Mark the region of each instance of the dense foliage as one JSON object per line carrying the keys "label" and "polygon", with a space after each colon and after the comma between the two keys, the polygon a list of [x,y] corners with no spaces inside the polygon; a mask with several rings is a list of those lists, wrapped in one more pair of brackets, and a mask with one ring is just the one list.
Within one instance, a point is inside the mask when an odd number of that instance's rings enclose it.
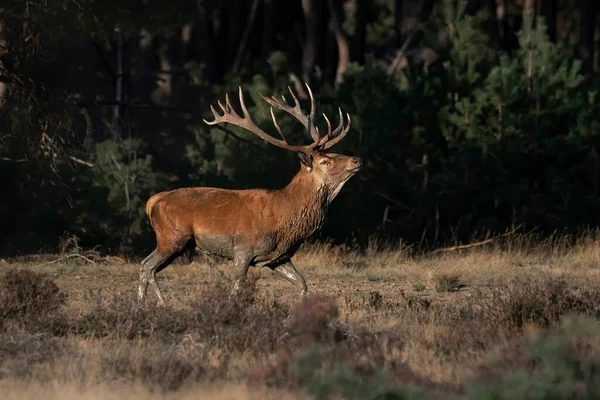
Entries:
{"label": "dense foliage", "polygon": [[[101,245],[110,250],[131,249],[139,252],[153,246],[153,237],[143,209],[146,200],[155,192],[185,186],[213,185],[232,188],[283,187],[299,166],[296,157],[236,128],[207,127],[201,120],[210,116],[208,105],[243,86],[252,116],[272,133],[268,110],[257,93],[282,95],[299,77],[309,79],[321,111],[334,118],[339,106],[352,116],[352,133],[333,150],[362,156],[367,168],[336,198],[322,236],[362,243],[368,235],[378,234],[422,245],[438,245],[520,225],[545,231],[572,230],[598,225],[600,201],[598,147],[600,143],[599,81],[583,69],[577,50],[579,12],[567,1],[560,1],[561,23],[557,39],[548,38],[546,20],[533,10],[509,6],[507,21],[515,40],[499,43],[488,27],[494,20],[487,7],[473,9],[468,1],[434,1],[431,14],[424,18],[415,39],[395,33],[394,11],[403,1],[331,1],[315,11],[322,18],[313,65],[306,75],[307,43],[296,43],[307,31],[300,2],[291,2],[288,10],[276,1],[234,1],[222,6],[209,1],[139,2],[105,8],[111,2],[63,0],[33,7],[26,1],[0,11],[0,75],[8,93],[0,110],[0,219],[5,227],[0,235],[0,252],[9,253],[54,249],[63,233],[79,237],[85,246]],[[338,38],[349,44],[350,61],[339,77]],[[297,123],[281,115],[281,124],[294,140],[303,140]],[[435,55],[430,61],[418,57],[424,48]]]}

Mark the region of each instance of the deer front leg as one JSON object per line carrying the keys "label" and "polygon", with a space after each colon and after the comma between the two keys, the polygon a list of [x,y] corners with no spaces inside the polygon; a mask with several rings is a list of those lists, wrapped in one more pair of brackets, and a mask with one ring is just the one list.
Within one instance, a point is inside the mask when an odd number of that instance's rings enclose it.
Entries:
{"label": "deer front leg", "polygon": [[233,288],[231,292],[231,296],[235,294],[239,291],[240,284],[242,280],[246,278],[246,277],[250,262],[250,256],[246,253],[241,253],[234,256],[234,275],[235,283]]}
{"label": "deer front leg", "polygon": [[278,273],[282,277],[298,286],[301,291],[300,295],[302,297],[306,296],[307,292],[307,285],[305,280],[303,276],[297,271],[292,262],[288,260],[288,261],[283,264],[276,266],[273,270]]}

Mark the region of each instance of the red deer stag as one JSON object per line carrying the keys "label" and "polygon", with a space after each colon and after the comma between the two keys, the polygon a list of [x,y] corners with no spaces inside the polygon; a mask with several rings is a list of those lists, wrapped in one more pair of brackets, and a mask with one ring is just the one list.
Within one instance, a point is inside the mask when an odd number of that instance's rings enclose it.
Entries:
{"label": "red deer stag", "polygon": [[[224,114],[220,116],[211,104],[214,121],[203,121],[208,124],[229,123],[250,131],[269,143],[297,153],[301,162],[300,170],[285,188],[278,190],[250,189],[246,190],[230,190],[210,187],[182,188],[157,194],[148,199],[146,211],[156,236],[157,245],[155,250],[142,261],[138,294],[138,301],[143,303],[149,283],[153,285],[160,304],[164,306],[164,300],[156,280],[156,273],[167,266],[193,238],[198,251],[233,259],[235,282],[233,292],[237,292],[241,280],[245,278],[249,266],[269,267],[284,278],[298,286],[303,296],[308,292],[305,280],[289,259],[294,255],[302,241],[310,236],[322,226],[329,206],[346,182],[362,168],[362,162],[360,158],[325,152],[342,139],[350,130],[350,115],[346,127],[341,109],[339,109],[340,124],[334,131],[327,117],[323,114],[328,127],[327,133],[322,137],[315,125],[315,103],[310,87],[306,83],[312,107],[308,116],[303,113],[298,100],[292,90],[288,88],[294,101],[294,106],[289,105],[283,95],[281,101],[260,95],[271,107],[272,122],[283,140],[276,139],[263,131],[252,121],[245,106],[241,86],[239,90],[240,103],[243,116],[239,116],[233,108],[227,94],[225,104],[218,103]],[[289,144],[275,118],[273,107],[288,113],[301,122],[311,135],[314,143],[304,146]]]}

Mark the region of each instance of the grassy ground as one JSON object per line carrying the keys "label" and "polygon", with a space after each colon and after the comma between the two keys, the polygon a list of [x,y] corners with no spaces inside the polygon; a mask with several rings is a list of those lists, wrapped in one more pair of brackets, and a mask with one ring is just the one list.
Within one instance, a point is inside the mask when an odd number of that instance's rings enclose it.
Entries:
{"label": "grassy ground", "polygon": [[600,314],[600,238],[592,234],[573,243],[562,238],[535,243],[529,237],[516,237],[491,246],[429,256],[412,256],[402,249],[373,247],[364,253],[323,245],[306,245],[295,258],[295,264],[308,280],[310,297],[300,302],[296,288],[267,270],[251,269],[248,282],[238,297],[229,298],[231,266],[227,263],[211,266],[198,262],[173,264],[158,275],[168,305],[166,309],[155,308],[156,297],[150,289],[147,306],[137,311],[134,306],[139,268],[135,263],[106,262],[91,264],[76,257],[51,264],[35,257],[0,261],[0,390],[5,398],[134,398],[225,398],[230,399],[328,397],[335,394],[345,398],[374,398],[379,392],[410,393],[408,398],[484,398],[494,392],[501,398],[527,398],[534,393],[565,391],[568,398],[588,398],[598,393],[600,334],[597,318]]}

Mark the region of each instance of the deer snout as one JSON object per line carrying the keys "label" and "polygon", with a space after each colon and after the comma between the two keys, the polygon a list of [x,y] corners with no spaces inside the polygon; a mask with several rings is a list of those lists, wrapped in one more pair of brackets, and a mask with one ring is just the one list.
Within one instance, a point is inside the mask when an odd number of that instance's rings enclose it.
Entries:
{"label": "deer snout", "polygon": [[363,163],[361,159],[357,157],[351,157],[348,162],[347,169],[347,170],[352,171],[357,171],[361,169],[363,165]]}

